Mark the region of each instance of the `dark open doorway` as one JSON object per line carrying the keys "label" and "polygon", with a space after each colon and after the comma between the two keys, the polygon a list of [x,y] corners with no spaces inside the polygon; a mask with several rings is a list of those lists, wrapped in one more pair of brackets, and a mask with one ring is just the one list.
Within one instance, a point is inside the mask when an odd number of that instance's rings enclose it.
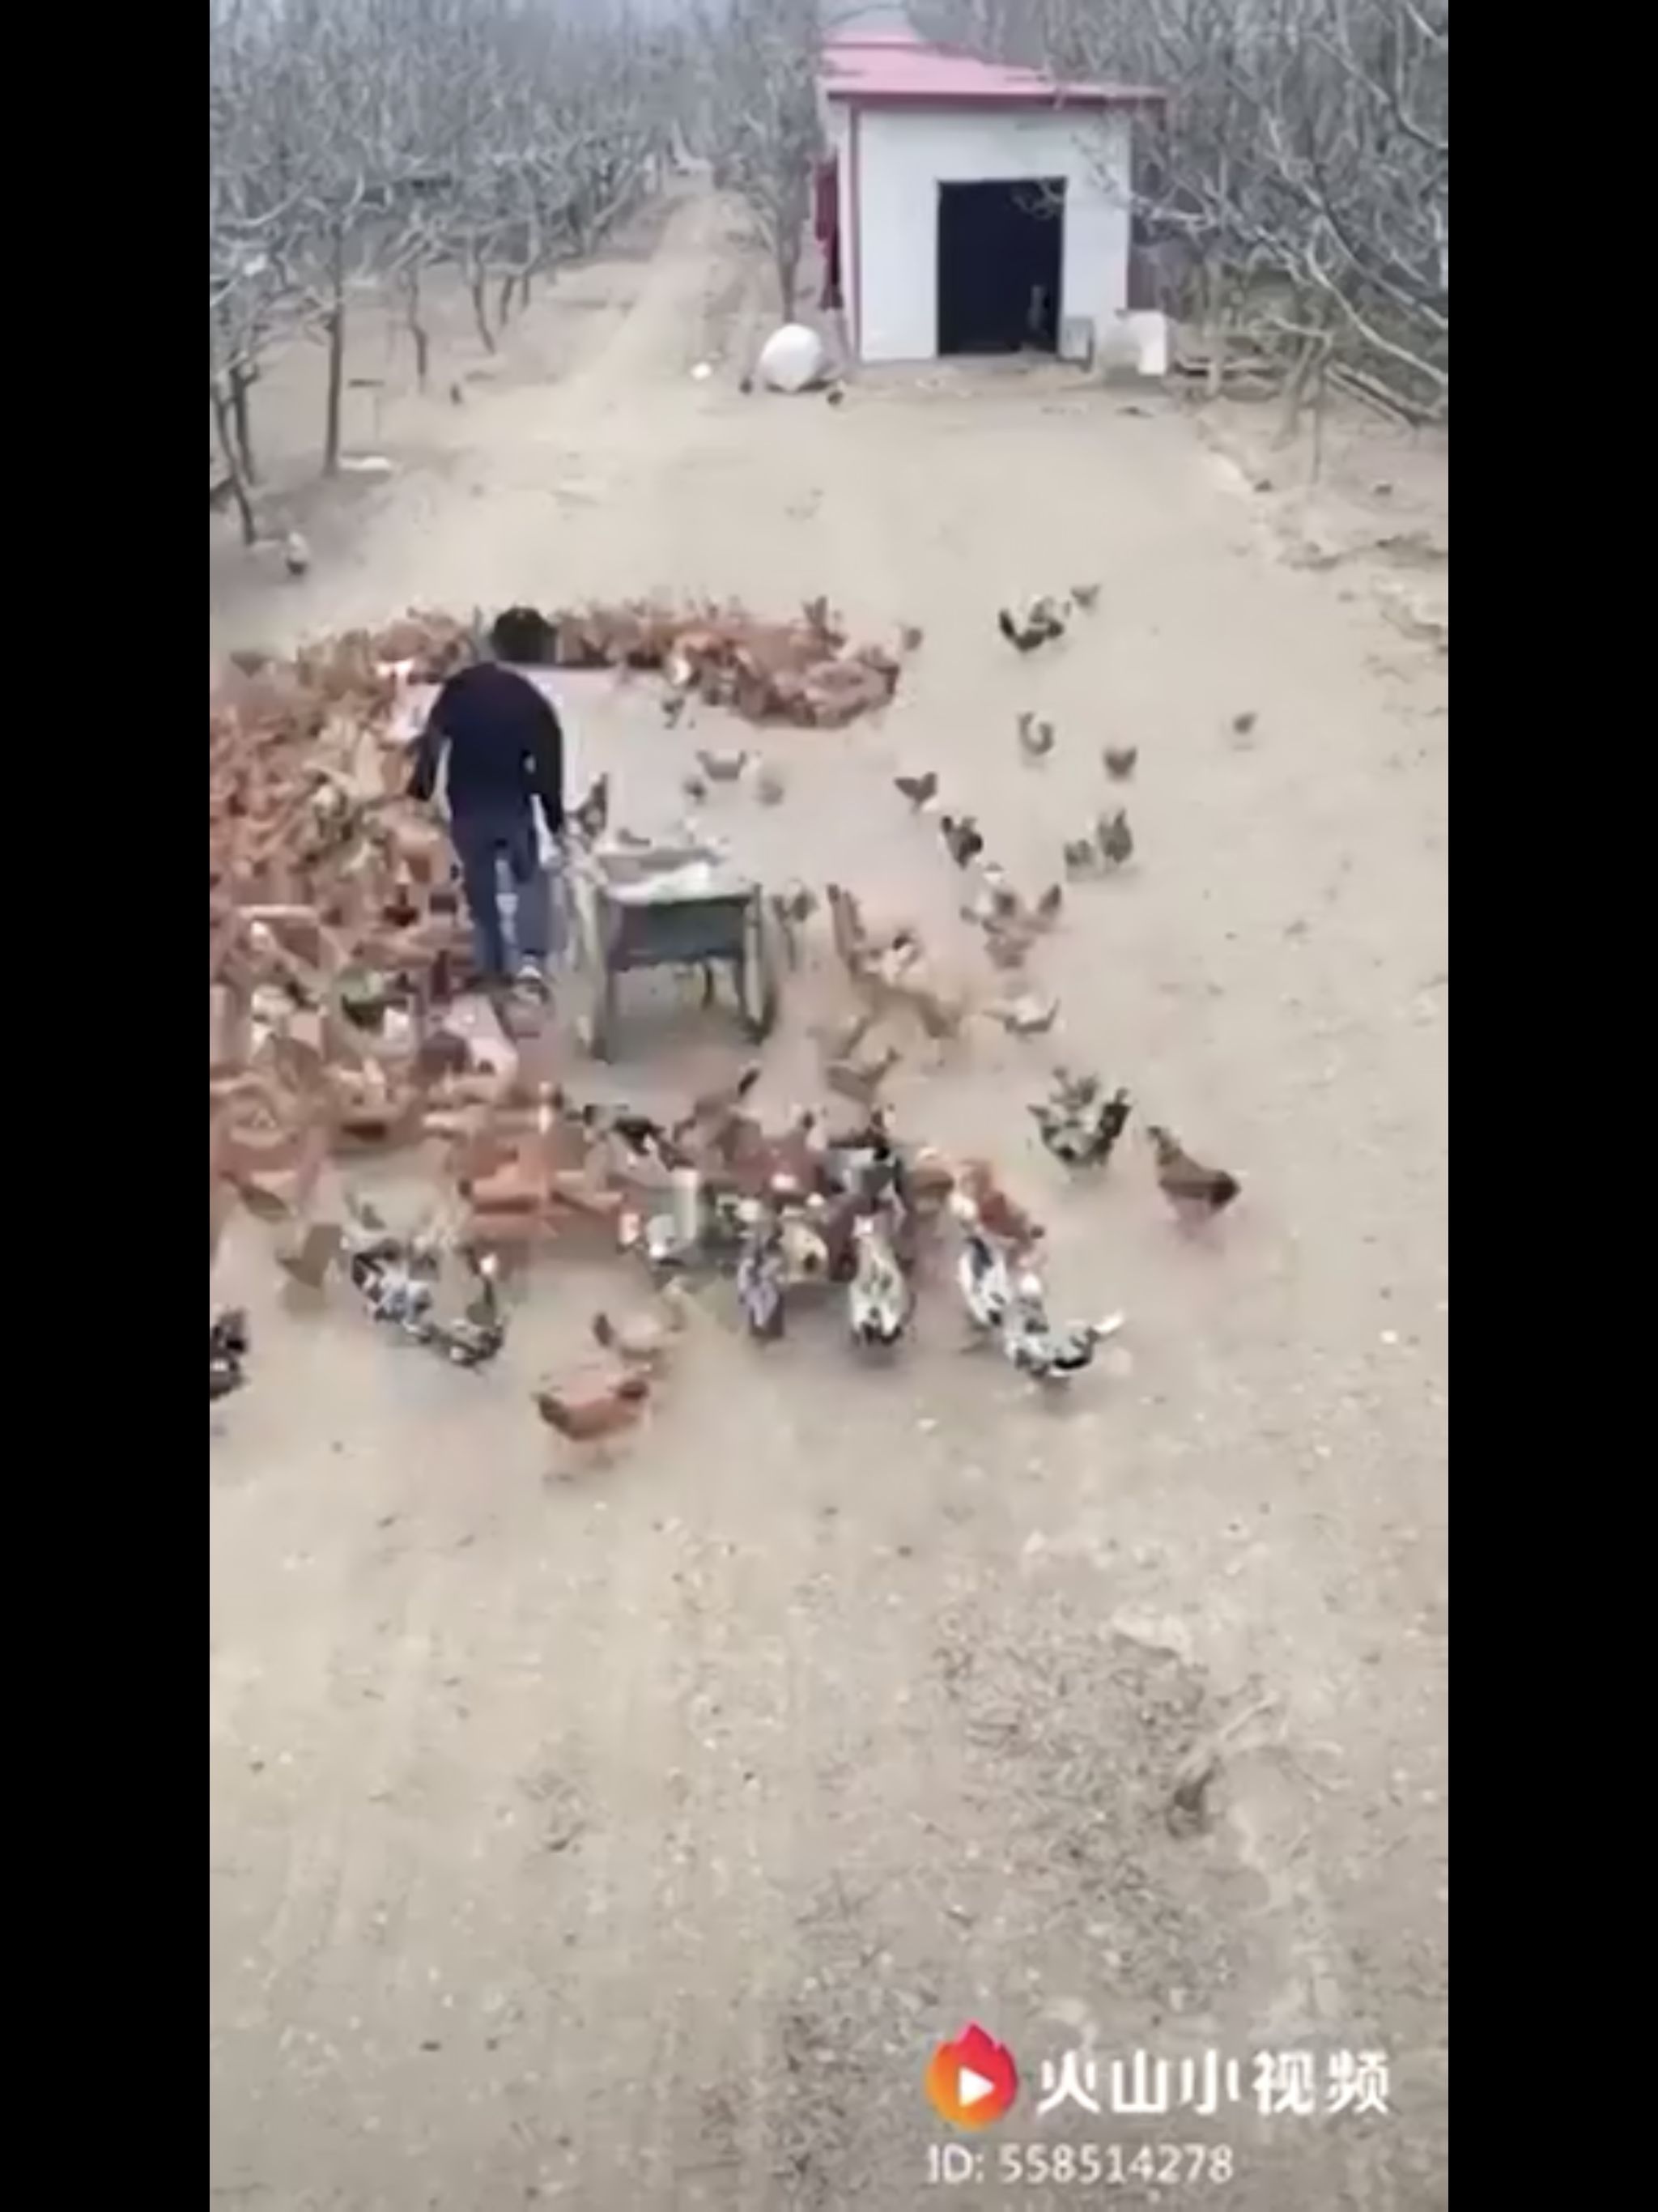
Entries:
{"label": "dark open doorway", "polygon": [[1066,180],[1064,179],[942,184],[938,191],[938,345],[940,355],[1013,353],[1028,349],[1055,353],[1059,343]]}

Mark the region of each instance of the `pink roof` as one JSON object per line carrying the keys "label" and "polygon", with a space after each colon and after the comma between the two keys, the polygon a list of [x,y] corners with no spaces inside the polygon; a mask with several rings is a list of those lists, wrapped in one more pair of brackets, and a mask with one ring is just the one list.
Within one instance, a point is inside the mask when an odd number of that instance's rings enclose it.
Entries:
{"label": "pink roof", "polygon": [[828,97],[866,106],[1055,106],[1096,110],[1162,101],[1163,95],[1149,88],[1118,84],[1060,82],[1029,70],[984,62],[968,55],[931,46],[902,33],[872,34],[829,41],[825,52],[823,88]]}

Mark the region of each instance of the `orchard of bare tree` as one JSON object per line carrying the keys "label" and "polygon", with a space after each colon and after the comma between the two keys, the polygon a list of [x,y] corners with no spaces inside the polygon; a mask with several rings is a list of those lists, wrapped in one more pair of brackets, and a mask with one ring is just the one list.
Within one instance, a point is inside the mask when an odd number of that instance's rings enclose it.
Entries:
{"label": "orchard of bare tree", "polygon": [[209,475],[233,496],[250,542],[256,529],[252,491],[258,478],[256,389],[270,349],[303,335],[325,348],[328,371],[319,456],[325,474],[338,471],[353,298],[372,279],[398,298],[422,381],[428,369],[423,288],[434,270],[458,271],[468,289],[478,343],[486,350],[562,261],[590,252],[659,179],[672,147],[688,49],[683,36],[601,7],[525,8],[509,0],[210,0],[210,354],[214,447]]}

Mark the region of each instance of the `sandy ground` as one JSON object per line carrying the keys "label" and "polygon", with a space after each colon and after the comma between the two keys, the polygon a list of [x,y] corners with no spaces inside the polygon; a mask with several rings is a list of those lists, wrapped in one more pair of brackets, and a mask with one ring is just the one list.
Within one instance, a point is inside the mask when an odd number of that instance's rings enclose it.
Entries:
{"label": "sandy ground", "polygon": [[[210,1449],[211,2197],[226,2204],[377,2212],[916,2207],[931,2195],[921,2073],[932,2043],[976,2016],[1012,2046],[1029,2081],[1065,2050],[1188,2057],[1348,2049],[1390,2055],[1395,2110],[1384,2118],[1118,2118],[1018,2112],[990,2141],[1226,2142],[1238,2176],[1190,2192],[1217,2207],[1424,2212],[1446,2203],[1448,1193],[1447,660],[1394,618],[1387,551],[1308,559],[1308,501],[1217,451],[1175,407],[1086,392],[1055,373],[873,380],[838,411],[690,381],[690,363],[742,346],[751,284],[720,209],[685,202],[654,248],[576,272],[457,404],[373,395],[395,478],[314,521],[318,568],[296,589],[216,548],[215,641],[273,639],[427,605],[706,587],[777,610],[823,590],[864,629],[924,623],[926,646],[884,725],[767,740],[792,789],[774,813],[730,798],[715,825],[768,875],[841,876],[969,951],[945,858],[887,790],[893,771],[933,763],[1033,888],[1100,794],[1102,742],[1142,744],[1135,872],[1076,896],[1042,971],[1065,1007],[1053,1052],[1102,1071],[1248,1179],[1247,1200],[1210,1251],[1174,1235],[1135,1146],[1102,1188],[1071,1194],[1024,1133],[1043,1049],[977,1034],[956,1068],[908,1067],[895,1095],[903,1127],[995,1152],[1049,1219],[1058,1303],[1131,1314],[1127,1352],[1056,1414],[1031,1403],[999,1363],[964,1356],[943,1297],[896,1372],[856,1373],[829,1322],[762,1358],[708,1314],[654,1425],[613,1474],[563,1483],[525,1390],[580,1340],[595,1286],[549,1266],[521,1311],[501,1370],[472,1379],[367,1340],[356,1316],[282,1314],[256,1242],[233,1248],[218,1288],[254,1307],[259,1358]],[[573,702],[579,773],[609,765],[633,821],[666,823],[692,747],[734,732],[663,729],[647,689],[586,688]],[[994,635],[999,600],[1096,578],[1102,611],[1032,665]],[[1198,1737],[1238,1716],[1206,1835],[1171,1836],[1163,1814],[1174,1767]],[[1173,2201],[1182,2191],[1000,2188],[993,2154],[954,2199],[975,2208]],[[780,1105],[809,1085],[804,1024],[830,1002],[819,971],[796,982],[767,1081]],[[608,1089],[647,1092],[688,1048],[647,1004]],[[1011,730],[1024,706],[1058,720],[1061,750],[1045,771],[1018,764]]]}

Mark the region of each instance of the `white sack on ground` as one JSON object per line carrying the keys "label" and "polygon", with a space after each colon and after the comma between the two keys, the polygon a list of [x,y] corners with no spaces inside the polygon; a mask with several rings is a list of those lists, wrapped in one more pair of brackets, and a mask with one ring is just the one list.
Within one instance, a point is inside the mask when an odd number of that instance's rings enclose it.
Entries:
{"label": "white sack on ground", "polygon": [[761,351],[756,368],[759,378],[768,387],[781,393],[794,394],[807,389],[823,376],[826,365],[826,351],[820,337],[806,326],[793,324],[782,326],[773,334]]}

